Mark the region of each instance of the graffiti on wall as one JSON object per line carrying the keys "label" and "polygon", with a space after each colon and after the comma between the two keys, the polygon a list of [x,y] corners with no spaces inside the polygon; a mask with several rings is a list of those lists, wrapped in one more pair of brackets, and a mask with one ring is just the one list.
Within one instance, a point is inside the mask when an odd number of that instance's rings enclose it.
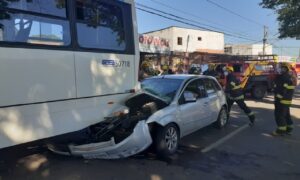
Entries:
{"label": "graffiti on wall", "polygon": [[162,38],[153,36],[145,35],[141,34],[140,36],[139,34],[139,44],[140,52],[157,53],[170,53],[170,45],[169,40]]}

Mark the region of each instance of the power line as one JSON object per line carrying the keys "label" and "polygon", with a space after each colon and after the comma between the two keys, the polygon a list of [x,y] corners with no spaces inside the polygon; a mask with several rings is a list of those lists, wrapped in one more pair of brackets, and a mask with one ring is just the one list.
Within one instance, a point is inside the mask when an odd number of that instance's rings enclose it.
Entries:
{"label": "power line", "polygon": [[[205,19],[204,19],[201,17],[189,12],[181,10],[182,9],[178,9],[171,6],[155,0],[149,0],[151,1],[162,6],[166,7],[175,11],[180,12],[186,15],[188,15],[192,17],[196,18],[200,20],[208,23],[217,25],[222,27],[228,30],[231,30],[236,31],[232,29],[227,26],[226,26],[222,24],[211,21],[209,21]],[[243,32],[241,33],[237,33],[235,34],[239,34],[243,36],[249,36],[247,35]]]}
{"label": "power line", "polygon": [[[182,17],[169,13],[168,13],[164,11],[153,8],[139,3],[135,3],[139,6],[143,8],[145,8],[156,11],[163,14],[174,17],[178,19],[190,21],[195,23],[200,24],[203,26],[205,26],[216,29],[213,31],[217,31],[215,30],[225,32],[225,30],[223,29],[221,29],[217,27],[202,23],[198,21],[193,20]],[[246,36],[235,32],[233,32],[227,31],[227,32],[239,35],[240,36]]]}
{"label": "power line", "polygon": [[185,18],[169,13],[167,13],[163,11],[156,9],[153,8],[139,3],[136,3],[137,5],[143,7],[141,8],[145,8],[156,11],[163,14],[177,18],[177,19],[186,20],[198,23],[198,24],[202,24],[202,25],[217,29],[218,29],[218,28],[208,25],[192,20]]}
{"label": "power line", "polygon": [[243,16],[223,6],[213,1],[209,0],[207,0],[207,2],[212,4],[228,12],[241,18],[247,21],[255,24],[259,26],[262,26],[263,28],[264,25],[253,20],[249,18]]}
{"label": "power line", "polygon": [[[210,31],[217,32],[217,31],[204,27],[200,26],[190,23],[182,21],[178,19],[169,17],[155,12],[148,10],[138,7],[136,7],[136,9],[155,15],[162,17],[166,19],[172,20],[175,21],[188,25],[196,27],[201,29]],[[221,33],[220,31],[219,33]]]}
{"label": "power line", "polygon": [[[146,9],[140,7],[136,7],[138,10],[146,12],[150,14],[156,15],[164,18],[167,19],[182,23],[187,25],[210,31],[217,32],[217,31],[212,29],[197,25],[198,24],[195,24],[183,21],[184,20],[188,20],[188,19],[177,16],[177,15],[168,15],[166,14],[171,14],[169,13],[164,13],[165,15],[163,15],[160,13],[154,12],[150,10],[146,10]],[[256,40],[255,40],[244,37],[237,35],[236,35],[229,33],[224,32],[223,34],[228,36],[235,37],[241,39],[243,39],[251,41],[258,41]],[[167,16],[172,16],[173,17],[169,17]]]}

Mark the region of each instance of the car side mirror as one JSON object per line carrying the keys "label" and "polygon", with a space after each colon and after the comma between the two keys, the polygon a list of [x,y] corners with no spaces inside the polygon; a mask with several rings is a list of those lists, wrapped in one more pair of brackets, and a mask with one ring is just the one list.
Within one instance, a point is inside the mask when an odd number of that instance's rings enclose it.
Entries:
{"label": "car side mirror", "polygon": [[185,91],[184,93],[184,97],[185,103],[190,103],[198,101],[197,100],[197,99],[194,94],[195,93],[193,93],[189,91]]}

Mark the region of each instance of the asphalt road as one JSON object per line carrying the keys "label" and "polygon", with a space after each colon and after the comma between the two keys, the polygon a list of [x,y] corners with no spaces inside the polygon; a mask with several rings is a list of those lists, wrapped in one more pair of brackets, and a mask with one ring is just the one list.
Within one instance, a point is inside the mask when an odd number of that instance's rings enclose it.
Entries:
{"label": "asphalt road", "polygon": [[169,159],[158,159],[155,155],[150,152],[144,153],[130,158],[118,160],[85,160],[80,158],[66,157],[55,155],[46,151],[27,156],[22,155],[17,152],[5,162],[0,162],[0,180],[9,179],[63,179],[67,180],[92,179],[110,179],[114,180],[139,179],[159,180],[178,179],[269,179],[275,180],[278,179],[300,179],[300,87],[298,87],[291,111],[295,124],[294,134],[292,136],[280,137],[273,137],[269,135],[275,128],[273,101],[272,96],[268,96],[264,101],[258,102],[249,100],[247,103],[255,112],[258,120],[254,127],[247,127],[248,121],[246,116],[235,106],[232,111],[230,122],[226,128],[219,130],[212,127],[207,127],[197,132],[182,139],[178,152],[174,156]]}

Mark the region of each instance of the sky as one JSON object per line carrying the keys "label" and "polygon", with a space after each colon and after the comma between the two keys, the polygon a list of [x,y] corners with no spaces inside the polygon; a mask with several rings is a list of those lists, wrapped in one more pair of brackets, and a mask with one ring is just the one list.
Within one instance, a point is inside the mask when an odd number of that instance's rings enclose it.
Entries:
{"label": "sky", "polygon": [[[210,0],[238,14],[237,16],[214,5],[207,0],[136,0],[136,3],[150,7],[188,19],[193,21],[197,21],[198,25],[219,31],[225,32],[246,38],[247,39],[242,39],[225,35],[225,43],[232,44],[245,44],[262,43],[264,27],[264,25],[268,27],[268,43],[273,44],[273,53],[276,54],[286,56],[299,56],[300,46],[300,40],[290,39],[278,40],[278,28],[277,15],[274,11],[260,7],[259,4],[262,0]],[[138,32],[141,33],[160,29],[172,26],[195,28],[194,27],[170,20],[151,14],[141,11],[137,9]],[[239,17],[239,15],[247,19]],[[206,25],[212,26],[210,27],[204,25]]]}

